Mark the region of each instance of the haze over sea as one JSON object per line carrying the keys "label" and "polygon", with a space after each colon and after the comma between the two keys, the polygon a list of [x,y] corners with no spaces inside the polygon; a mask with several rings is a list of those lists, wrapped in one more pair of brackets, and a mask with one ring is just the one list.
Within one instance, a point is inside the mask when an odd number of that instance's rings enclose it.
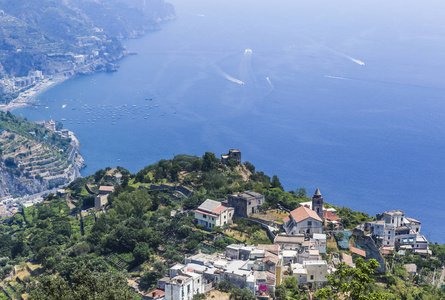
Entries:
{"label": "haze over sea", "polygon": [[393,209],[403,209],[408,216],[422,221],[422,232],[433,241],[445,243],[445,234],[442,229],[445,189],[445,17],[445,5],[437,1],[329,1],[175,0],[178,20],[164,24],[161,31],[148,34],[142,38],[124,42],[128,49],[137,53],[118,62],[120,69],[115,73],[101,73],[69,80],[39,95],[41,106],[18,109],[13,112],[35,120],[48,119],[63,120],[64,127],[75,132],[82,143],[80,151],[89,166],[82,171],[83,175],[91,174],[101,168],[120,165],[134,172],[163,158],[171,158],[176,154],[202,155],[207,150],[219,155],[231,148],[240,148],[244,159],[271,176],[276,173],[287,191],[306,186],[309,196],[319,187],[326,202],[374,214]]}

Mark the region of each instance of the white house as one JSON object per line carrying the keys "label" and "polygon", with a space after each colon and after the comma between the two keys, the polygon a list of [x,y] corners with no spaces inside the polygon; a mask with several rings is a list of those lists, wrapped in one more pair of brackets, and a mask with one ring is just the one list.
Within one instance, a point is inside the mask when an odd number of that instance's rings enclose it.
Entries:
{"label": "white house", "polygon": [[309,283],[311,287],[316,287],[318,288],[325,285],[328,281],[326,277],[328,273],[328,267],[327,262],[323,260],[318,260],[320,261],[307,261],[303,262],[303,266],[307,271],[307,279],[308,285]]}
{"label": "white house", "polygon": [[287,234],[311,234],[317,233],[321,234],[322,232],[323,223],[321,219],[316,212],[309,208],[304,206],[300,206],[300,207],[292,211],[289,216],[283,219],[283,225],[284,229]]}
{"label": "white house", "polygon": [[208,199],[198,207],[195,211],[195,218],[198,224],[202,224],[205,228],[210,229],[216,226],[222,227],[223,225],[232,223],[234,212],[234,207],[229,207],[223,206],[220,202]]}

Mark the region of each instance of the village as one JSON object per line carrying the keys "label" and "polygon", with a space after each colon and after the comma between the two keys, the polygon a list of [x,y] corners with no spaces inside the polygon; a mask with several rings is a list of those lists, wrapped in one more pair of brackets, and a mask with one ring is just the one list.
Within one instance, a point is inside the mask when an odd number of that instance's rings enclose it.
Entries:
{"label": "village", "polygon": [[[431,255],[427,240],[421,233],[421,222],[405,216],[402,210],[387,211],[377,215],[374,221],[368,221],[351,230],[345,230],[335,208],[325,207],[322,193],[317,189],[309,202],[303,202],[294,210],[277,209],[274,213],[261,211],[266,200],[264,195],[253,191],[247,191],[237,194],[228,195],[225,201],[206,200],[196,209],[189,212],[194,217],[197,227],[210,232],[223,232],[215,229],[229,227],[237,217],[259,225],[265,230],[272,244],[253,244],[239,243],[228,245],[224,251],[210,254],[199,251],[196,255],[186,256],[184,262],[171,266],[166,277],[158,281],[157,288],[148,292],[140,291],[144,299],[189,300],[198,294],[207,294],[215,289],[221,282],[226,281],[236,288],[248,288],[259,299],[269,299],[274,293],[276,286],[281,285],[288,276],[297,277],[299,287],[312,290],[321,288],[328,283],[326,276],[336,270],[340,263],[344,263],[350,268],[356,267],[354,262],[359,256],[366,260],[375,259],[380,263],[379,272],[386,273],[386,268],[383,256],[397,252],[400,256],[409,252],[420,255]],[[107,198],[115,189],[111,186],[101,186],[95,200],[95,209],[104,209],[108,203]],[[241,163],[241,151],[232,148],[227,155],[222,155],[222,162],[227,164],[230,158],[236,160],[237,165]],[[406,264],[407,273],[416,274],[416,264]],[[122,175],[117,172],[113,177],[116,183],[121,180]],[[277,215],[286,216],[278,220]],[[178,212],[172,210],[172,217]]]}
{"label": "village", "polygon": [[[394,263],[388,262],[399,256],[398,268],[412,281],[422,275],[422,280],[440,288],[445,274],[444,267],[426,271],[412,257],[430,262],[437,260],[429,247],[433,247],[421,233],[421,222],[408,216],[401,210],[386,211],[373,217],[364,213],[352,212],[366,217],[351,221],[351,217],[344,214],[344,209],[327,203],[318,187],[311,197],[295,195],[272,186],[261,194],[258,189],[246,189],[223,195],[206,192],[198,197],[200,186],[186,181],[189,176],[204,176],[206,171],[181,171],[177,181],[171,180],[172,172],[157,176],[165,162],[160,162],[141,173],[132,175],[122,167],[107,168],[85,178],[80,178],[67,186],[53,190],[41,203],[23,202],[19,203],[10,197],[3,199],[4,215],[3,225],[15,224],[16,233],[37,218],[44,218],[43,211],[63,212],[72,229],[71,237],[76,237],[82,247],[93,238],[102,222],[116,216],[116,209],[128,201],[140,200],[146,208],[144,218],[153,218],[152,224],[160,223],[156,230],[143,237],[141,242],[128,248],[123,248],[128,242],[119,241],[118,231],[111,231],[108,238],[81,251],[80,257],[87,254],[100,259],[113,270],[128,272],[127,284],[143,299],[188,300],[204,299],[227,300],[234,290],[242,290],[259,299],[277,299],[277,291],[292,278],[301,292],[311,298],[316,291],[329,285],[328,276],[342,268],[357,268],[358,259],[378,261],[377,273],[383,285],[387,274],[393,274]],[[241,151],[232,149],[218,160],[207,152],[202,159],[203,166],[209,157],[214,161],[213,170],[240,173],[239,181],[244,183],[249,165],[241,162]],[[2,287],[5,293],[21,293],[22,277],[32,274],[40,274],[48,265],[45,258],[26,262],[25,272],[15,268],[9,276],[11,285]],[[271,194],[274,190],[293,196],[291,205],[281,202],[271,206]],[[187,156],[179,158],[179,163],[192,162],[202,158]],[[158,273],[146,279],[157,263],[163,266]],[[127,215],[137,213],[127,205],[119,214]],[[130,231],[134,218],[123,217],[126,226]],[[54,121],[40,124],[54,131]],[[138,244],[148,248],[138,255]],[[196,203],[189,199],[201,199]]]}

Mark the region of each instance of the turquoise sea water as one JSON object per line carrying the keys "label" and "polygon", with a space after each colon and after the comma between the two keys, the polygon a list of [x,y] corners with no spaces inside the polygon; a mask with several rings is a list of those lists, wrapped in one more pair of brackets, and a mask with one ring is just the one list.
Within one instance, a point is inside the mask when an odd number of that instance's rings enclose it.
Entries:
{"label": "turquoise sea water", "polygon": [[243,158],[270,175],[277,174],[287,190],[305,187],[311,194],[318,186],[327,202],[375,214],[386,210],[403,209],[408,216],[422,221],[422,232],[434,241],[445,243],[445,234],[441,229],[445,188],[445,103],[445,6],[435,1],[320,1],[308,3],[296,1],[234,1],[175,0],[178,20],[164,24],[162,30],[125,43],[128,49],[137,53],[118,62],[120,69],[115,73],[101,73],[69,80],[39,95],[40,106],[18,109],[13,112],[35,120],[48,119],[63,120],[64,127],[75,132],[82,143],[81,153],[89,166],[81,172],[86,176],[101,168],[120,165],[135,171],[160,159],[183,153],[201,155],[206,151],[225,154],[229,148],[240,148]]}

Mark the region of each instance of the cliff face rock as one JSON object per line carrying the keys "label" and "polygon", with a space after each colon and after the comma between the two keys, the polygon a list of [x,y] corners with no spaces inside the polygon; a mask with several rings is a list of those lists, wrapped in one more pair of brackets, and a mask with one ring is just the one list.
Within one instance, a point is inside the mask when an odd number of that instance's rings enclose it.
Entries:
{"label": "cliff face rock", "polygon": [[49,186],[49,182],[45,182],[34,179],[28,179],[11,171],[9,168],[5,167],[4,163],[0,163],[0,197],[3,197],[11,195],[18,196],[22,196],[26,194],[35,194],[47,190]]}

